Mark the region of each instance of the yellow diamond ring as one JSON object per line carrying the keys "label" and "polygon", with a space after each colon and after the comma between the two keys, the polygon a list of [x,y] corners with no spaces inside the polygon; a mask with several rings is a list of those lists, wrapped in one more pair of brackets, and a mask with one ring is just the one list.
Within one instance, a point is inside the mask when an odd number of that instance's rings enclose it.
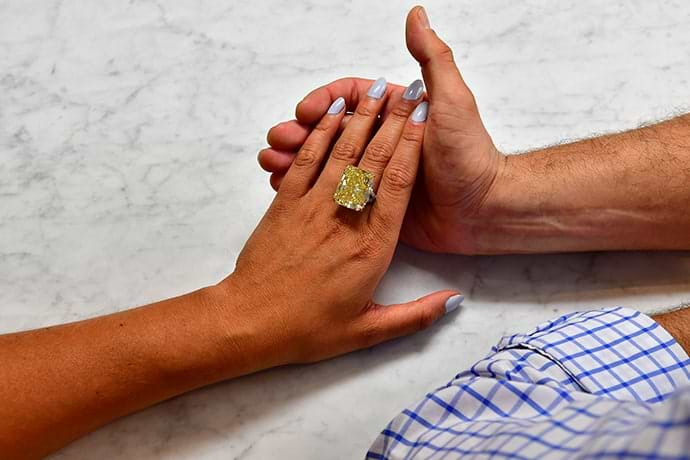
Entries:
{"label": "yellow diamond ring", "polygon": [[375,194],[373,189],[374,183],[374,173],[349,165],[344,170],[334,194],[334,200],[339,205],[357,211],[363,210],[367,204],[375,201]]}

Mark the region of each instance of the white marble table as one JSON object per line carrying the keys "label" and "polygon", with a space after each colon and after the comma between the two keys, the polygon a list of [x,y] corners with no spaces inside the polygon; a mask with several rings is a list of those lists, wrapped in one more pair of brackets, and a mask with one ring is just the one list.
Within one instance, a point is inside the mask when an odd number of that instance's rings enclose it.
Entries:
{"label": "white marble table", "polygon": [[[405,84],[418,76],[418,66],[408,57],[403,41],[403,17],[411,2],[329,1],[173,1],[0,0],[0,330],[6,332],[81,319],[170,296],[215,282],[232,268],[235,257],[273,195],[255,160],[269,126],[292,115],[293,105],[312,87],[344,75],[382,76]],[[188,394],[112,424],[54,455],[58,459],[308,459],[361,457],[376,434],[396,412],[483,355],[503,332],[524,330],[556,314],[582,308],[620,304],[649,310],[690,300],[690,257],[684,253],[469,257],[430,256],[402,247],[378,295],[384,301],[407,299],[437,288],[459,288],[467,294],[465,309],[423,334],[316,365],[269,371]],[[690,4],[682,2],[608,1],[437,1],[427,3],[433,27],[451,44],[499,147],[511,152],[627,127],[682,111],[690,100]]]}

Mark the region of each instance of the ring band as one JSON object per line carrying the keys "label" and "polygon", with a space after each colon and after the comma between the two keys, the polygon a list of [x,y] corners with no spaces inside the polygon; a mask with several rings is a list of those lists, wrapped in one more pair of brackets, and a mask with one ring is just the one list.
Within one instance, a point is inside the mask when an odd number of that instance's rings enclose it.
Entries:
{"label": "ring band", "polygon": [[376,196],[373,189],[374,183],[374,174],[368,171],[349,165],[344,170],[333,197],[337,204],[352,210],[359,211],[363,210],[367,204],[371,203],[375,200]]}

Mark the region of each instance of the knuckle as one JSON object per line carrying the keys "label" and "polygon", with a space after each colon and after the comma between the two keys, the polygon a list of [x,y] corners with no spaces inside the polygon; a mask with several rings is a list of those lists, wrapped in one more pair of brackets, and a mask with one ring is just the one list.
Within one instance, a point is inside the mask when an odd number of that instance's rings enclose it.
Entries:
{"label": "knuckle", "polygon": [[406,120],[409,115],[411,111],[411,106],[406,104],[398,104],[391,110],[389,114],[389,118],[392,117],[397,118],[402,120]]}
{"label": "knuckle", "polygon": [[374,238],[364,237],[360,238],[359,242],[353,247],[351,256],[353,260],[360,261],[369,261],[377,255],[378,251],[377,244],[375,244]]}
{"label": "knuckle", "polygon": [[356,144],[346,140],[340,140],[334,147],[331,153],[331,156],[336,159],[346,161],[352,161],[357,159],[358,157],[359,150]]}
{"label": "knuckle", "polygon": [[447,62],[454,63],[454,55],[452,50],[447,44],[443,43],[439,48],[437,52],[437,55],[438,59]]}
{"label": "knuckle", "polygon": [[319,156],[317,152],[311,147],[307,146],[303,146],[296,156],[294,161],[294,165],[298,167],[311,167],[315,165],[318,160]]}
{"label": "knuckle", "polygon": [[[324,232],[320,238],[324,242],[340,247],[345,241],[349,242],[352,236],[352,229],[350,225],[338,218],[329,218],[324,221],[324,213],[323,206],[316,203],[312,205],[311,214],[313,217],[309,220],[315,224],[318,222],[319,228],[323,228]],[[354,261],[359,258],[357,252],[357,244],[348,244],[347,249],[343,249],[343,255],[349,259]]]}
{"label": "knuckle", "polygon": [[431,310],[424,308],[419,314],[417,321],[417,330],[420,331],[428,328],[435,322],[435,318]]}
{"label": "knuckle", "polygon": [[271,216],[278,218],[292,213],[293,207],[292,200],[284,193],[280,193],[274,200],[271,205],[269,209]]}
{"label": "knuckle", "polygon": [[321,134],[326,134],[329,130],[329,123],[324,119],[315,126],[312,131],[313,132]]}
{"label": "knuckle", "polygon": [[[338,241],[343,237],[346,230],[341,223],[334,219],[330,219],[326,225],[325,228],[328,241]],[[322,211],[318,208],[314,208],[312,211],[314,217],[312,220],[316,221],[316,215]]]}
{"label": "knuckle", "polygon": [[390,141],[386,140],[380,140],[370,143],[365,152],[365,157],[369,161],[376,164],[381,164],[386,165],[392,154],[394,147]]}
{"label": "knuckle", "polygon": [[401,135],[401,141],[410,144],[421,144],[423,139],[423,129],[406,129]]}
{"label": "knuckle", "polygon": [[406,190],[410,188],[414,185],[415,178],[409,169],[400,164],[396,164],[392,165],[389,165],[386,175],[387,190],[394,192],[397,192]]}
{"label": "knuckle", "polygon": [[364,254],[369,258],[375,258],[380,255],[383,247],[386,240],[385,236],[390,232],[385,229],[380,229],[377,233],[377,231],[368,232],[367,235],[362,237],[361,249]]}
{"label": "knuckle", "polygon": [[347,83],[347,84],[354,83],[355,77],[342,77],[332,81],[329,85],[325,85],[327,86],[340,84]]}
{"label": "knuckle", "polygon": [[376,112],[365,104],[359,104],[355,110],[355,114],[364,117],[368,117],[366,118],[372,117],[376,115]]}
{"label": "knuckle", "polygon": [[380,218],[372,221],[370,225],[371,240],[377,244],[372,249],[379,250],[385,247],[390,243],[391,237],[390,223],[393,219],[393,215],[385,210],[380,210],[379,214]]}

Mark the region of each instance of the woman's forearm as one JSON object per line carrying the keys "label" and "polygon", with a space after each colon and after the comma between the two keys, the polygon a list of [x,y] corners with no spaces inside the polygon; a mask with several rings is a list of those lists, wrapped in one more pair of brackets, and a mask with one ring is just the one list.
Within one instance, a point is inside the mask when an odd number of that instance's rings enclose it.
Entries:
{"label": "woman's forearm", "polygon": [[686,115],[661,123],[626,132],[543,149],[526,154],[507,156],[482,214],[475,219],[471,228],[477,239],[480,253],[551,252],[606,250],[669,250],[690,249],[690,116]]}
{"label": "woman's forearm", "polygon": [[195,388],[217,381],[248,373],[280,363],[266,361],[270,354],[260,352],[253,329],[258,326],[242,320],[243,305],[229,305],[241,301],[224,287],[212,287],[143,307],[89,320],[58,326],[0,336],[0,445],[3,458],[36,458],[44,455],[112,420]]}
{"label": "woman's forearm", "polygon": [[[375,302],[372,296],[392,260],[420,160],[428,104],[419,98],[396,101],[397,118],[384,121],[371,139],[370,135],[387,100],[385,80],[378,79],[369,96],[360,101],[345,129],[339,130],[346,113],[343,97],[336,100],[304,143],[294,170],[287,175],[274,201],[238,256],[233,273],[218,285],[144,307],[78,323],[0,336],[0,450],[3,458],[37,458],[112,420],[173,396],[207,384],[283,364],[318,361],[419,331],[458,307],[464,298],[455,291],[438,291],[406,303],[384,306]],[[355,208],[368,200],[356,192],[363,181],[370,182],[378,178],[377,207]],[[342,183],[353,201],[335,202],[333,193]],[[351,184],[344,172],[359,178]],[[366,165],[364,175],[353,164]]]}

